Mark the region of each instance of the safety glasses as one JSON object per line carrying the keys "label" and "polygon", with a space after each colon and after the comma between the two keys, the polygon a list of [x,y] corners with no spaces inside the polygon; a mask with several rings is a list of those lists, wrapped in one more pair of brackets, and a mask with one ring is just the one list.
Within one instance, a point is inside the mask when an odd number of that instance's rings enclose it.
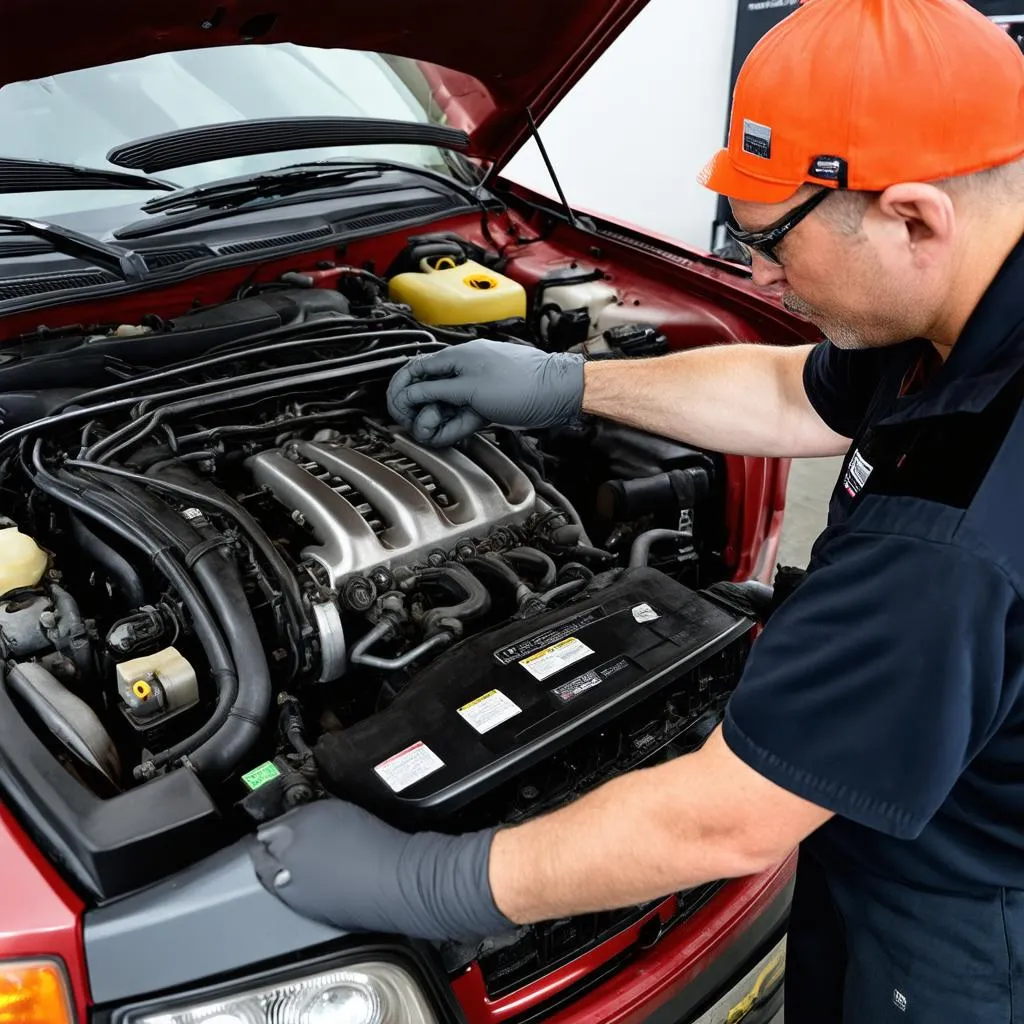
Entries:
{"label": "safety glasses", "polygon": [[806,201],[791,211],[777,223],[760,231],[746,232],[727,224],[727,229],[731,238],[751,257],[755,252],[776,266],[781,266],[782,262],[776,254],[776,249],[790,232],[823,202],[835,190],[828,188],[824,188],[814,194]]}

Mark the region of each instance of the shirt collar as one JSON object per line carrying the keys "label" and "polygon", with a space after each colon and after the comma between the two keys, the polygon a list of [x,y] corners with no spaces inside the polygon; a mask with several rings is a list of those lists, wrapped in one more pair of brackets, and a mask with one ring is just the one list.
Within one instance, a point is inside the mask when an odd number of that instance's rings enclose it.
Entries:
{"label": "shirt collar", "polygon": [[883,421],[889,423],[961,412],[978,412],[984,409],[1005,385],[1009,375],[1024,364],[1024,237],[1011,252],[970,317],[946,361],[918,393],[900,399],[893,413]]}

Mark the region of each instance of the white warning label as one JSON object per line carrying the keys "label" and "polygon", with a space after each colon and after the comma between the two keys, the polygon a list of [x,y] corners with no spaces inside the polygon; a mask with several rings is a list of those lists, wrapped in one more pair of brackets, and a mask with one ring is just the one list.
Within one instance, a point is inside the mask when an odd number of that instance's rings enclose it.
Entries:
{"label": "white warning label", "polygon": [[657,620],[661,616],[650,605],[645,603],[634,607],[632,610],[632,614],[636,622],[641,623]]}
{"label": "white warning label", "polygon": [[537,681],[544,681],[561,670],[595,653],[575,637],[570,637],[519,662]]}
{"label": "white warning label", "polygon": [[420,741],[375,766],[374,770],[389,787],[397,793],[420,781],[444,766],[444,762],[424,743]]}
{"label": "white warning label", "polygon": [[483,734],[522,713],[522,709],[501,691],[493,690],[458,709],[458,713],[478,733]]}

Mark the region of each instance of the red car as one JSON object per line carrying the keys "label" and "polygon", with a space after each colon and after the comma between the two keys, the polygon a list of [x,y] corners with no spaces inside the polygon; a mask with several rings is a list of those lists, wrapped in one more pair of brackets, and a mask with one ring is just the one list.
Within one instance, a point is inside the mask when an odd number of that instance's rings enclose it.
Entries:
{"label": "red car", "polygon": [[810,329],[753,289],[746,269],[623,224],[568,210],[502,179],[507,160],[638,11],[644,0],[489,5],[230,0],[5,0],[0,78],[0,482],[0,1024],[389,1024],[393,1022],[767,1022],[779,1011],[793,863],[614,913],[546,923],[474,945],[428,945],[393,935],[344,935],[293,914],[260,886],[250,860],[256,826],[326,793],[356,800],[399,827],[459,830],[521,820],[569,800],[619,773],[696,749],[718,721],[756,634],[756,623],[708,590],[721,581],[771,577],[783,515],[788,463],[726,456],[598,421],[530,435],[492,427],[454,451],[422,449],[387,421],[387,381],[408,358],[476,337],[589,353],[593,359],[652,358],[689,346],[737,342],[804,343]]}

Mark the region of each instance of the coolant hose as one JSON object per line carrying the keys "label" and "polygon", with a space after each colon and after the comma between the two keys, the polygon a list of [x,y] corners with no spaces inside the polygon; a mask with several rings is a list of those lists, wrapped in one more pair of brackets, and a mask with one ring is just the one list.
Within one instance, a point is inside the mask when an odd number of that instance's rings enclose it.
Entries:
{"label": "coolant hose", "polygon": [[579,527],[579,540],[584,545],[592,547],[592,543],[583,525],[582,520],[574,506],[569,499],[550,483],[542,478],[538,472],[531,466],[523,462],[520,467],[530,479],[537,493],[546,499],[549,503],[562,509],[570,519],[573,525]]}
{"label": "coolant hose", "polygon": [[512,564],[520,563],[538,570],[543,574],[537,585],[538,589],[545,591],[554,585],[557,575],[557,569],[553,560],[544,552],[530,548],[521,547],[504,552],[503,557]]}
{"label": "coolant hose", "polygon": [[680,540],[693,541],[690,534],[668,529],[654,529],[639,535],[634,542],[631,549],[629,563],[629,569],[641,568],[648,565],[652,546],[656,543],[671,540]]}
{"label": "coolant hose", "polygon": [[421,583],[435,583],[450,584],[452,589],[465,596],[461,602],[453,605],[433,608],[423,615],[422,625],[427,638],[440,631],[448,631],[458,638],[464,631],[463,622],[483,615],[491,608],[490,594],[480,581],[464,566],[455,564],[440,567],[424,569],[416,572],[415,579]]}
{"label": "coolant hose", "polygon": [[589,581],[585,579],[578,579],[565,582],[547,591],[539,596],[539,600],[545,605],[548,605],[559,598],[571,595],[586,588],[588,585]]}
{"label": "coolant hose", "polygon": [[272,707],[272,683],[261,639],[236,570],[223,555],[211,553],[198,561],[193,570],[202,584],[212,608],[219,619],[234,661],[238,680],[237,693],[222,727],[204,743],[187,756],[199,774],[224,778],[238,767],[259,739]]}
{"label": "coolant hose", "polygon": [[128,603],[134,608],[145,604],[145,594],[142,582],[132,565],[122,555],[93,532],[77,514],[71,514],[70,518],[72,534],[77,544],[105,570],[120,590]]}

